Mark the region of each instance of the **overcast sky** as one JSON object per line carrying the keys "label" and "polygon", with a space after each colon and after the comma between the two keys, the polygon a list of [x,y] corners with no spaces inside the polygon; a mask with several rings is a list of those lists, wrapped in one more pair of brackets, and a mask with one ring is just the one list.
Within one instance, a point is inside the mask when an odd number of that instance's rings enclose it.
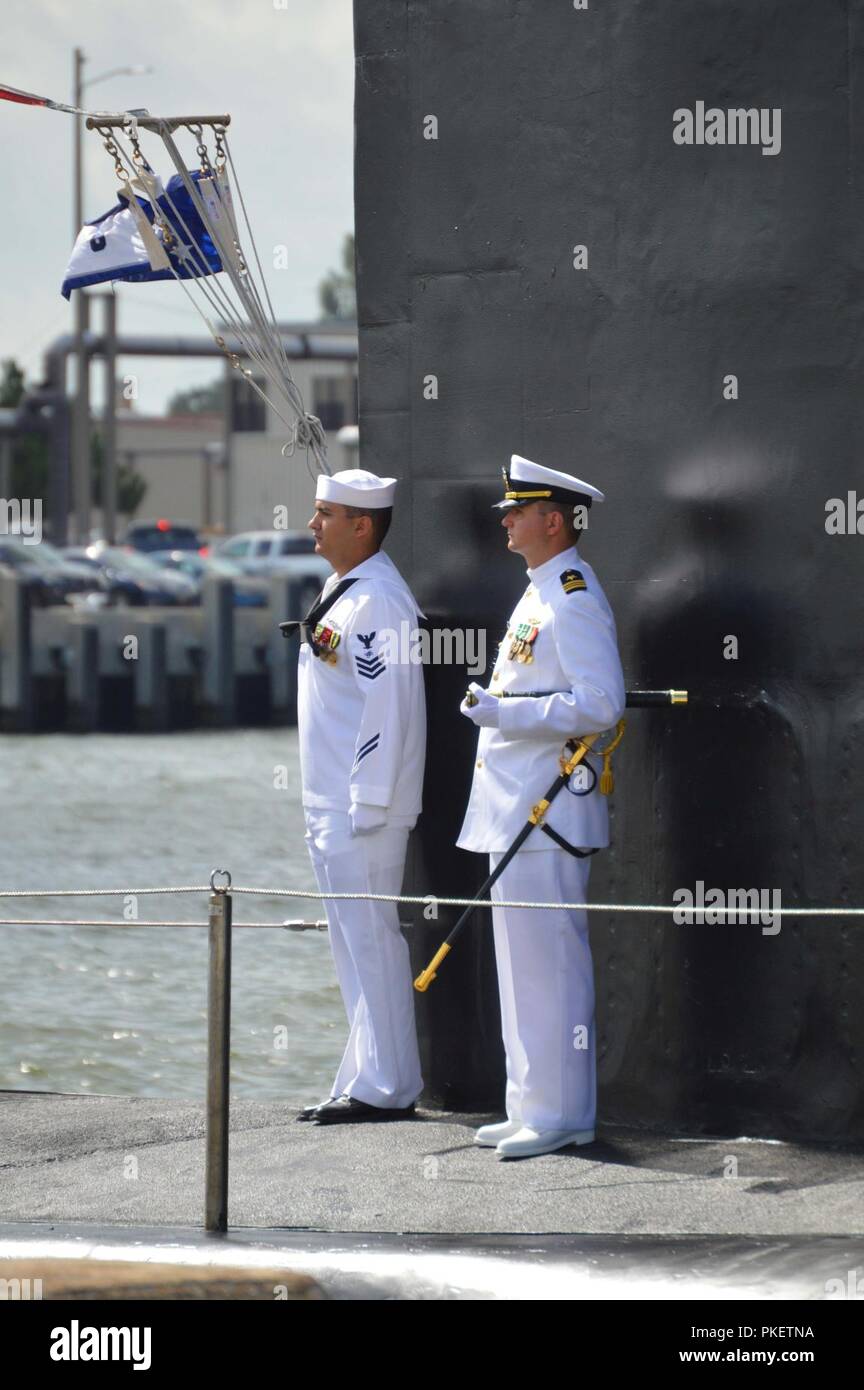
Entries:
{"label": "overcast sky", "polygon": [[[71,104],[73,49],[81,46],[86,56],[85,80],[120,66],[148,65],[153,73],[107,79],[84,92],[86,109],[147,108],[153,114],[231,113],[231,150],[277,314],[284,319],[318,318],[317,284],[330,268],[339,267],[343,236],[353,229],[353,48],[351,0],[278,0],[49,0],[4,0],[0,82]],[[43,348],[72,326],[72,307],[59,294],[73,240],[73,116],[0,101],[4,193],[0,242],[0,358],[16,357],[30,377],[40,376]],[[149,334],[206,334],[206,330],[177,282],[117,286],[119,331]],[[139,375],[139,410],[160,413],[173,390],[212,380],[221,370],[216,360],[126,359],[119,365]],[[114,169],[97,133],[85,131],[85,217],[96,217],[116,202]],[[157,136],[142,145],[163,177],[174,171],[152,157],[162,148]],[[289,248],[289,269],[272,269],[274,246]]]}

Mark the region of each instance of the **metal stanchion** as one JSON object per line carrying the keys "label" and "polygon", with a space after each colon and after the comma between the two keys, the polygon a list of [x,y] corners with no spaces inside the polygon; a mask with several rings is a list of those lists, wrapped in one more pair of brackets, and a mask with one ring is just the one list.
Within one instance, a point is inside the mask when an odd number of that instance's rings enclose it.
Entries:
{"label": "metal stanchion", "polygon": [[[227,870],[215,869],[210,875],[209,923],[208,1036],[208,1060],[206,1126],[205,1230],[223,1233],[227,1228],[229,1141],[230,1020],[232,911],[231,876]],[[224,876],[225,882],[217,887],[216,876]]]}

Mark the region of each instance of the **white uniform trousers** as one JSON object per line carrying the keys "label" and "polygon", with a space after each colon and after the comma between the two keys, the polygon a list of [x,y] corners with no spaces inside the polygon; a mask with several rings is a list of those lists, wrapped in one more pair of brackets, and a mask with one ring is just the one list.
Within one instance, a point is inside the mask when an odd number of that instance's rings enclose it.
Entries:
{"label": "white uniform trousers", "polygon": [[[506,1107],[508,1119],[538,1130],[589,1130],[596,1125],[596,1064],[593,969],[586,912],[493,907],[492,912],[507,1076]],[[591,860],[552,846],[547,850],[518,852],[492,888],[490,898],[544,902],[586,902]],[[500,863],[503,853],[491,853],[490,872]]]}
{"label": "white uniform trousers", "polygon": [[[324,900],[333,960],[351,1032],[331,1092],[335,1098],[345,1093],[365,1103],[385,1108],[403,1108],[416,1100],[423,1088],[415,1023],[413,989],[408,947],[400,929],[398,904],[343,900]],[[400,894],[401,890],[409,830],[404,827],[386,827],[363,836],[352,836],[348,813],[306,810],[306,841],[320,891]]]}

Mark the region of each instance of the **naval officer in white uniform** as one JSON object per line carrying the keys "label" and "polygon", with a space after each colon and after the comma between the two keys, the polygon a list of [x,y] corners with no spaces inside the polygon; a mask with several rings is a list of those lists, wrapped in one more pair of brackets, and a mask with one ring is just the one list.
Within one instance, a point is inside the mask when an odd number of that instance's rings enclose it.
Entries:
{"label": "naval officer in white uniform", "polygon": [[[389,525],[396,482],[359,468],[318,479],[314,514],[309,523],[316,548],[335,569],[304,623],[298,675],[298,722],[307,845],[321,892],[400,894],[408,836],[420,812],[425,753],[426,716],[422,668],[389,635],[416,630],[419,608],[405,581],[380,546]],[[328,1100],[306,1108],[298,1117],[322,1124],[395,1119],[410,1116],[422,1087],[408,947],[400,930],[397,904],[325,899],[331,949],[351,1032]]]}
{"label": "naval officer in white uniform", "polygon": [[[460,710],[480,728],[472,788],[458,847],[488,854],[491,873],[559,772],[559,758],[567,738],[610,729],[624,713],[625,689],[612,611],[593,570],[577,550],[579,532],[592,502],[604,500],[601,491],[577,478],[513,455],[500,508],[510,550],[525,560],[529,584],[511,616],[497,656],[488,692],[472,684],[477,703]],[[507,1078],[505,1123],[484,1126],[474,1135],[478,1145],[495,1147],[500,1158],[528,1157],[595,1139],[596,1077],[593,970],[586,912],[495,907],[492,912]],[[552,802],[545,821],[551,834],[536,826],[490,892],[494,901],[586,902],[591,851],[609,844],[608,810],[593,757]]]}

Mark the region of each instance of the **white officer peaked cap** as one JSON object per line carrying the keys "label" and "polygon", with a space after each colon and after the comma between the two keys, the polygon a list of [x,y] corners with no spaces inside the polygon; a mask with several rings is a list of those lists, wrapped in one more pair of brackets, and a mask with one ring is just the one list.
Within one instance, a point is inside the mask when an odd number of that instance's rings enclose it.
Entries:
{"label": "white officer peaked cap", "polygon": [[509,470],[503,469],[505,488],[504,500],[494,504],[496,509],[504,510],[533,501],[544,500],[561,501],[575,506],[588,500],[605,501],[604,494],[594,486],[574,476],[540,465],[517,454],[512,454]]}
{"label": "white officer peaked cap", "polygon": [[317,481],[316,500],[329,501],[343,505],[368,509],[388,508],[392,506],[397,479],[380,477],[364,469],[349,469],[330,475],[320,475]]}

